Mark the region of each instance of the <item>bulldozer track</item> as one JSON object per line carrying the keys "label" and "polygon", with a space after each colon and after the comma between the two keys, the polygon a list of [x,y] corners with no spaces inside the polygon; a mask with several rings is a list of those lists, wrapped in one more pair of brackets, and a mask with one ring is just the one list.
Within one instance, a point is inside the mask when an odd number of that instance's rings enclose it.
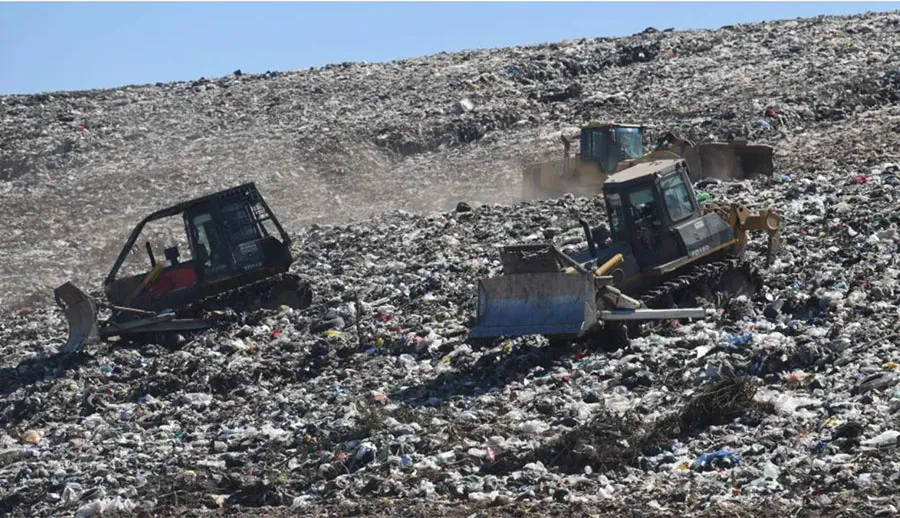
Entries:
{"label": "bulldozer track", "polygon": [[298,288],[307,284],[295,274],[287,273],[283,273],[269,277],[220,293],[203,298],[183,308],[180,312],[194,314],[229,307],[238,311],[244,311],[250,309],[258,309],[267,303],[273,290],[277,287],[292,284]]}
{"label": "bulldozer track", "polygon": [[[742,258],[730,258],[699,265],[669,280],[650,290],[638,299],[648,308],[658,308],[668,306],[667,301],[672,300],[676,301],[681,300],[692,291],[697,295],[701,296],[705,295],[704,290],[714,291],[725,274],[729,272],[743,270],[757,287],[762,284],[762,279],[757,269],[750,263]],[[717,307],[721,301],[715,300]]]}
{"label": "bulldozer track", "polygon": [[[269,299],[273,289],[279,286],[287,286],[292,285],[299,290],[308,290],[308,284],[295,274],[289,273],[282,273],[258,280],[229,290],[204,297],[190,304],[177,309],[176,313],[181,317],[198,316],[205,312],[229,308],[239,311],[245,311],[259,308]],[[104,299],[96,297],[91,297],[97,307],[114,310]]]}

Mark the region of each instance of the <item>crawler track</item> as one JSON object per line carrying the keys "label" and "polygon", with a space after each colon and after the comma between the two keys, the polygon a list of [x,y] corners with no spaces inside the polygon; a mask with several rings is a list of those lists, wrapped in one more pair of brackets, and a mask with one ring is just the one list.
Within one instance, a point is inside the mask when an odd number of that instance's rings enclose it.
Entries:
{"label": "crawler track", "polygon": [[694,304],[695,298],[703,298],[719,307],[729,298],[744,293],[754,293],[762,284],[762,279],[756,268],[749,262],[741,258],[728,258],[696,266],[664,282],[641,296],[639,300],[649,308],[660,308]]}
{"label": "crawler track", "polygon": [[186,315],[200,315],[205,312],[229,308],[238,311],[247,311],[260,308],[275,308],[283,304],[299,309],[310,305],[312,295],[310,285],[295,274],[283,273],[270,277],[220,293],[206,297],[184,308],[179,313]]}

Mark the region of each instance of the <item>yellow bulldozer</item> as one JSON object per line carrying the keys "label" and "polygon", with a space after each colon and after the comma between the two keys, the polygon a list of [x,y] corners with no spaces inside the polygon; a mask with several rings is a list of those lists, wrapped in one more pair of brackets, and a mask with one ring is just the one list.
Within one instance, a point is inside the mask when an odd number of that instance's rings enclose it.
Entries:
{"label": "yellow bulldozer", "polygon": [[661,136],[652,150],[646,154],[642,148],[646,126],[635,124],[605,123],[586,124],[580,130],[580,153],[570,157],[571,141],[563,134],[564,157],[560,160],[554,160],[528,165],[524,170],[522,195],[525,200],[553,198],[569,193],[579,196],[593,196],[599,194],[607,177],[643,162],[654,160],[679,158],[686,161],[690,170],[692,182],[710,178],[721,180],[743,180],[760,175],[771,176],[774,170],[773,147],[749,143],[745,141],[714,142],[695,144],[670,130]]}
{"label": "yellow bulldozer", "polygon": [[609,224],[591,228],[587,221],[581,220],[587,246],[566,254],[550,242],[504,246],[500,251],[503,275],[479,279],[476,319],[468,338],[477,341],[539,334],[556,341],[578,340],[603,329],[615,329],[616,324],[689,318],[704,318],[715,313],[715,308],[693,305],[702,298],[715,307],[738,295],[753,296],[761,286],[762,279],[756,272],[755,258],[746,256],[750,231],[768,233],[765,261],[769,265],[781,247],[781,218],[771,207],[755,213],[739,203],[721,204],[714,207],[702,207],[689,180],[691,172],[685,159],[660,159],[639,164],[622,173],[612,175],[600,186]]}

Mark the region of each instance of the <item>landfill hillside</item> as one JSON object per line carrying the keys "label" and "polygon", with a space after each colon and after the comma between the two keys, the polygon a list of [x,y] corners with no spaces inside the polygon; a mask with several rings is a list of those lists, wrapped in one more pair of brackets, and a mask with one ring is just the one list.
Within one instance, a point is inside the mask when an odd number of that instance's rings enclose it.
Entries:
{"label": "landfill hillside", "polygon": [[588,39],[534,46],[444,54],[388,63],[347,63],[310,70],[99,90],[0,97],[0,218],[8,230],[0,234],[0,309],[29,304],[68,279],[95,287],[109,269],[132,227],[145,215],[162,206],[253,179],[290,229],[313,223],[339,223],[397,209],[420,213],[451,209],[459,202],[513,203],[520,190],[521,165],[536,159],[561,157],[560,130],[573,131],[585,120],[642,122],[662,130],[674,127],[697,139],[747,138],[777,145],[780,169],[790,175],[847,174],[889,160],[897,137],[898,21],[896,13],[734,26],[716,31],[652,32],[621,39]]}
{"label": "landfill hillside", "polygon": [[[0,97],[0,512],[4,516],[402,515],[419,516],[624,516],[894,516],[900,508],[898,271],[900,188],[900,12],[741,25],[710,31],[649,31],[634,36],[444,54],[387,63],[347,63],[309,70],[98,90]],[[560,131],[571,132],[587,120],[615,120],[678,129],[693,140],[746,139],[776,146],[776,175],[703,187],[713,202],[736,201],[756,210],[771,206],[784,217],[783,248],[770,266],[758,263],[765,287],[753,298],[735,298],[710,320],[649,326],[626,346],[607,351],[594,342],[553,348],[537,335],[479,345],[468,339],[480,277],[501,274],[497,246],[544,241],[571,247],[583,242],[578,218],[600,224],[606,217],[598,200],[571,197],[542,201],[517,202],[522,164],[561,155]],[[313,283],[314,301],[308,309],[261,310],[172,346],[95,343],[72,357],[48,359],[66,340],[65,320],[50,300],[53,287],[71,279],[89,292],[98,288],[132,227],[144,216],[169,203],[253,180],[295,240],[295,272]],[[754,238],[749,254],[759,256],[765,240]]]}

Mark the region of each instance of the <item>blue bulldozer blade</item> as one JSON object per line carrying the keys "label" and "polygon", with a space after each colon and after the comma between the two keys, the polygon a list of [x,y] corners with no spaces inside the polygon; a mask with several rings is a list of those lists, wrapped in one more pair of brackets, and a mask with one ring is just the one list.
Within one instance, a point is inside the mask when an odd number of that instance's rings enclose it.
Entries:
{"label": "blue bulldozer blade", "polygon": [[536,334],[559,337],[578,337],[597,323],[595,289],[591,276],[583,273],[541,272],[537,273],[519,273],[480,280],[476,323],[468,335],[473,338],[492,338],[502,336],[510,337]]}

